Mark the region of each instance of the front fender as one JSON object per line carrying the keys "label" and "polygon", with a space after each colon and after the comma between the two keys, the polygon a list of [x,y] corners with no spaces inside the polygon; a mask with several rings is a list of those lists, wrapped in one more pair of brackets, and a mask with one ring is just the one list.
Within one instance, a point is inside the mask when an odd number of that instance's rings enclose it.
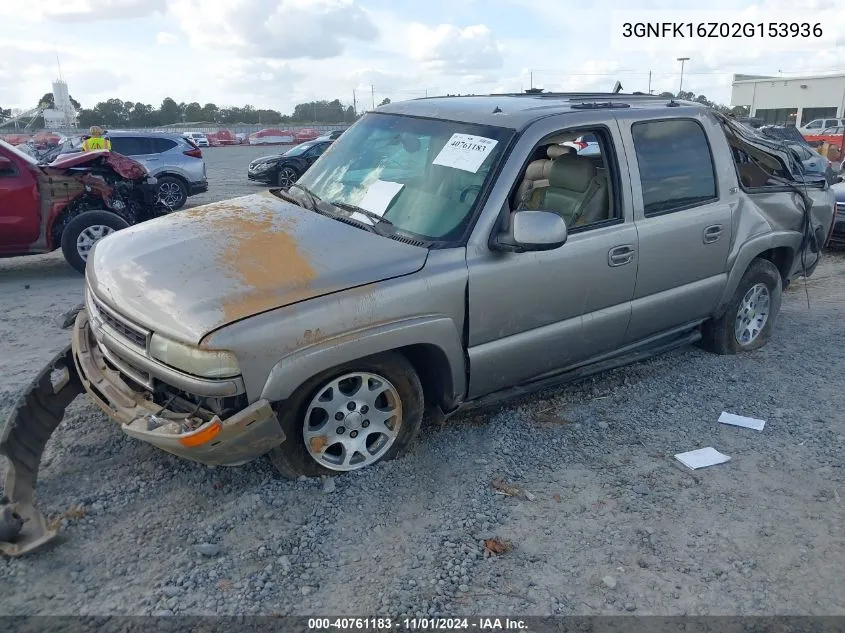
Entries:
{"label": "front fender", "polygon": [[433,315],[403,319],[324,338],[283,357],[271,370],[260,397],[273,402],[289,398],[301,384],[317,374],[347,362],[376,354],[414,345],[429,345],[438,348],[446,358],[450,369],[452,397],[461,399],[466,391],[465,355],[459,331],[453,320],[447,317]]}
{"label": "front fender", "polygon": [[730,266],[727,282],[720,300],[714,314],[717,319],[724,313],[742,278],[752,261],[761,254],[769,250],[782,247],[789,248],[793,255],[793,262],[789,264],[787,274],[791,274],[793,269],[795,256],[800,248],[802,239],[799,233],[791,231],[767,232],[745,242],[736,254]]}

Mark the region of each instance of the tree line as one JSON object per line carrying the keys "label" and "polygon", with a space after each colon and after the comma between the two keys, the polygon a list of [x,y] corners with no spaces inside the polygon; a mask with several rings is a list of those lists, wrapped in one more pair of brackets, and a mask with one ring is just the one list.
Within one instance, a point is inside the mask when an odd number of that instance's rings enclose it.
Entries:
{"label": "tree line", "polygon": [[[273,109],[258,109],[251,105],[236,107],[220,107],[214,103],[184,102],[178,103],[170,97],[165,98],[158,107],[142,102],[125,101],[115,98],[100,102],[91,108],[85,108],[71,96],[70,101],[78,113],[78,120],[81,127],[100,125],[111,127],[157,127],[175,124],[242,124],[271,126],[285,124],[352,124],[359,116],[352,106],[344,106],[339,99],[330,100],[318,100],[297,104],[291,114],[287,115]],[[721,112],[741,116],[748,115],[748,109],[743,106],[731,107],[713,102],[703,95],[697,95],[690,91],[680,91],[679,93],[663,92],[658,96],[697,102]],[[39,101],[39,107],[54,107],[53,93],[46,93]],[[11,109],[0,108],[0,122],[11,117]],[[35,127],[43,127],[43,119],[35,120]],[[385,98],[378,106],[389,104],[391,99]],[[473,96],[475,95],[449,95],[445,96]]]}

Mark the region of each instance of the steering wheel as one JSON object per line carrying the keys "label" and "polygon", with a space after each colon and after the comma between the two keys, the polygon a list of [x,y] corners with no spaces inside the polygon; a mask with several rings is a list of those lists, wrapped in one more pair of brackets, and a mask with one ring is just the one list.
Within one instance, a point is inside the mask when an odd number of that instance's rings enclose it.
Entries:
{"label": "steering wheel", "polygon": [[466,197],[470,192],[475,191],[477,194],[481,189],[481,185],[472,185],[467,187],[462,190],[459,198],[460,202],[465,202]]}

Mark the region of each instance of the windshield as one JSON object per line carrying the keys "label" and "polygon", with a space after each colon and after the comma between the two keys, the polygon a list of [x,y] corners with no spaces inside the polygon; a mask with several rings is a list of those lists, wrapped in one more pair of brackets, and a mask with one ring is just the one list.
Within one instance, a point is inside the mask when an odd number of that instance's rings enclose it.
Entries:
{"label": "windshield", "polygon": [[304,153],[309,149],[316,144],[312,141],[309,141],[296,146],[292,148],[282,155],[291,157],[298,156]]}
{"label": "windshield", "polygon": [[503,128],[395,115],[370,113],[345,132],[298,181],[320,198],[331,203],[359,207],[386,219],[394,228],[433,241],[446,241],[458,239],[472,219],[476,201],[513,131]]}
{"label": "windshield", "polygon": [[0,145],[22,159],[33,165],[37,165],[37,160],[32,156],[22,151],[2,140],[0,140]]}

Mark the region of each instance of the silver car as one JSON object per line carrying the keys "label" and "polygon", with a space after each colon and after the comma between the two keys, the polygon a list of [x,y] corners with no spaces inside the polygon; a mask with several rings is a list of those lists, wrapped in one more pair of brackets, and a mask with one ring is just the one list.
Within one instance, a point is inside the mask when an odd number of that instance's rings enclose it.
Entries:
{"label": "silver car", "polygon": [[[580,93],[499,95],[412,100],[386,106],[358,120],[290,187],[213,204],[120,231],[97,242],[87,263],[85,305],[76,318],[71,346],[53,362],[80,377],[54,396],[47,379],[39,397],[67,402],[82,389],[129,435],[190,460],[235,466],[265,454],[285,476],[339,474],[402,455],[411,445],[425,416],[435,419],[625,364],[692,342],[718,354],[746,353],[764,346],[775,330],[783,288],[798,276],[813,274],[834,218],[834,195],[825,181],[804,182],[796,156],[782,145],[699,104],[648,96]],[[42,438],[22,411],[9,425],[28,439],[15,466],[26,469]],[[597,150],[585,157],[564,144],[593,136]]]}
{"label": "silver car", "polygon": [[183,207],[190,196],[208,191],[208,182],[205,163],[200,148],[189,140],[178,134],[147,132],[130,132],[117,131],[108,133],[113,151],[129,157],[143,164],[159,182],[159,199],[173,210]]}

